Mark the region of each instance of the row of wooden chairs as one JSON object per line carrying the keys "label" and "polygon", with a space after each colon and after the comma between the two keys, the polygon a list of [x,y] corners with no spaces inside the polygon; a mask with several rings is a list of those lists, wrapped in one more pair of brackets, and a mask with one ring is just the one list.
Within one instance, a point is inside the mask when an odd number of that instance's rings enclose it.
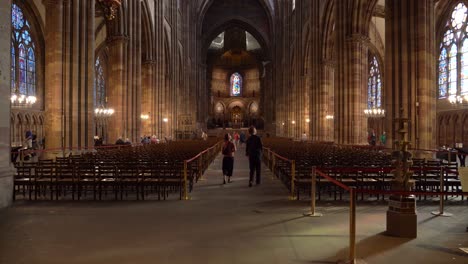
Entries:
{"label": "row of wooden chairs", "polygon": [[[347,147],[324,144],[297,142],[279,138],[264,139],[266,148],[264,152],[264,161],[274,173],[285,185],[289,189],[294,186],[295,195],[299,199],[301,195],[310,197],[311,179],[311,171],[313,166],[337,180],[349,186],[353,186],[360,189],[379,190],[390,190],[393,178],[391,157],[389,153],[372,148]],[[412,168],[413,174],[412,180],[415,185],[415,190],[427,192],[440,191],[440,176],[443,172],[444,191],[451,192],[455,195],[461,191],[461,186],[458,176],[457,163],[444,163],[438,160],[414,159]],[[336,200],[342,198],[345,191],[341,188],[321,177],[317,177],[318,195],[319,200],[325,193]],[[294,184],[292,184],[291,160],[295,160],[295,175]],[[372,197],[385,199],[385,195],[366,195],[361,193],[361,199]],[[273,158],[272,152],[289,159]],[[419,199],[427,199],[429,195],[419,196]]]}
{"label": "row of wooden chairs", "polygon": [[[184,187],[184,161],[188,156],[179,153],[183,151],[168,152],[178,148],[169,148],[160,143],[161,148],[154,147],[150,148],[134,147],[101,151],[96,153],[58,157],[54,160],[44,160],[34,163],[16,164],[14,199],[20,197],[31,200],[43,199],[58,200],[70,198],[74,200],[89,199],[89,195],[95,200],[107,199],[108,195],[117,200],[122,200],[131,197],[144,200],[150,196],[157,195],[158,199],[165,199],[172,193],[177,193],[182,200]],[[187,165],[187,181],[191,191],[194,182],[215,158],[217,149],[213,148],[212,152],[208,151],[198,159]],[[189,154],[203,151],[209,143],[197,140],[198,144],[188,143]],[[180,148],[181,144],[175,144]]]}

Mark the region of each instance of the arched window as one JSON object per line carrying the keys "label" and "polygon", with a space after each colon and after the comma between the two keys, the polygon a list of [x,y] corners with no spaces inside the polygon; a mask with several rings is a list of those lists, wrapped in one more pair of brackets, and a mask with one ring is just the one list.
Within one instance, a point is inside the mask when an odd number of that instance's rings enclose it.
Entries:
{"label": "arched window", "polygon": [[24,16],[23,11],[16,4],[12,4],[12,24],[11,67],[11,92],[14,94],[27,97],[36,95],[36,67],[35,44],[30,34],[31,28],[29,22]]}
{"label": "arched window", "polygon": [[458,3],[452,12],[450,18],[447,22],[443,39],[440,45],[440,51],[438,65],[438,89],[439,87],[438,98],[441,99],[448,98],[452,101],[458,100],[465,96],[468,96],[468,38],[467,15],[467,7],[462,3]]}
{"label": "arched window", "polygon": [[97,56],[95,64],[95,92],[94,99],[95,107],[105,108],[106,106],[106,84],[105,79],[104,70],[100,56]]}
{"label": "arched window", "polygon": [[378,61],[375,55],[371,55],[369,58],[369,67],[368,90],[368,102],[367,104],[369,109],[376,108],[382,108],[382,80],[380,68]]}
{"label": "arched window", "polygon": [[231,89],[231,96],[239,96],[241,95],[242,83],[242,76],[238,73],[237,72],[232,74],[230,79]]}

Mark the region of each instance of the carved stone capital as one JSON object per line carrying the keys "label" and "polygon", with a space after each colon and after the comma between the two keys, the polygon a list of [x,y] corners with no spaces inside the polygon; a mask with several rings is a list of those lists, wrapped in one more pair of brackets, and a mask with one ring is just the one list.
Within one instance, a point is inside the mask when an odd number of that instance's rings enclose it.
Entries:
{"label": "carved stone capital", "polygon": [[345,42],[346,41],[348,43],[361,43],[359,44],[369,43],[370,39],[369,37],[361,34],[353,34],[351,35],[346,36]]}
{"label": "carved stone capital", "polygon": [[42,1],[43,3],[46,7],[51,6],[63,5],[64,2],[68,2],[68,0],[44,0]]}
{"label": "carved stone capital", "polygon": [[323,60],[321,61],[321,65],[322,67],[326,67],[335,68],[336,66],[336,62],[332,60]]}
{"label": "carved stone capital", "polygon": [[124,43],[124,44],[128,42],[129,41],[129,37],[124,35],[117,35],[115,36],[111,36],[107,37],[106,42],[109,46],[117,45],[120,44]]}
{"label": "carved stone capital", "polygon": [[142,62],[142,65],[147,65],[152,66],[150,65],[155,65],[157,64],[157,60],[146,60]]}

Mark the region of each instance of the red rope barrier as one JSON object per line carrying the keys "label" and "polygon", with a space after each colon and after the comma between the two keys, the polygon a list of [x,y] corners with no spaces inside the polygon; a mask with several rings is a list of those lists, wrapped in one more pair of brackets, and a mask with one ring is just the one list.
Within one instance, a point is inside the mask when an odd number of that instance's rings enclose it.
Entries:
{"label": "red rope barrier", "polygon": [[[450,195],[457,195],[468,196],[468,192],[433,192],[411,191],[403,191],[381,190],[373,190],[359,189],[354,190],[358,193],[370,194],[395,195]],[[316,168],[316,173],[320,176],[321,176],[327,179],[331,182],[340,187],[348,191],[352,188],[340,182],[328,175],[324,173],[317,169]]]}
{"label": "red rope barrier", "polygon": [[327,179],[331,182],[340,187],[348,191],[350,190],[350,187],[340,182],[335,179],[334,179],[328,175],[324,173],[319,170],[316,170],[316,173],[321,176]]}
{"label": "red rope barrier", "polygon": [[378,194],[399,195],[439,195],[437,196],[444,195],[457,195],[468,196],[468,192],[432,192],[412,191],[402,191],[382,190],[374,190],[356,189],[356,192],[360,193],[369,194]]}

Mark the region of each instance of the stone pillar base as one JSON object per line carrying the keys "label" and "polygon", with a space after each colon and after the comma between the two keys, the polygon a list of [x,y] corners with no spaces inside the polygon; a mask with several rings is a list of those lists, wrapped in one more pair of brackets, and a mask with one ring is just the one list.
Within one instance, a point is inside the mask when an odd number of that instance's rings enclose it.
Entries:
{"label": "stone pillar base", "polygon": [[12,204],[13,186],[13,171],[11,171],[8,167],[6,168],[2,168],[0,171],[0,209],[11,205]]}
{"label": "stone pillar base", "polygon": [[389,208],[387,211],[386,221],[387,227],[386,234],[391,236],[411,238],[417,238],[417,225],[416,204],[414,196],[391,196],[389,202]]}

